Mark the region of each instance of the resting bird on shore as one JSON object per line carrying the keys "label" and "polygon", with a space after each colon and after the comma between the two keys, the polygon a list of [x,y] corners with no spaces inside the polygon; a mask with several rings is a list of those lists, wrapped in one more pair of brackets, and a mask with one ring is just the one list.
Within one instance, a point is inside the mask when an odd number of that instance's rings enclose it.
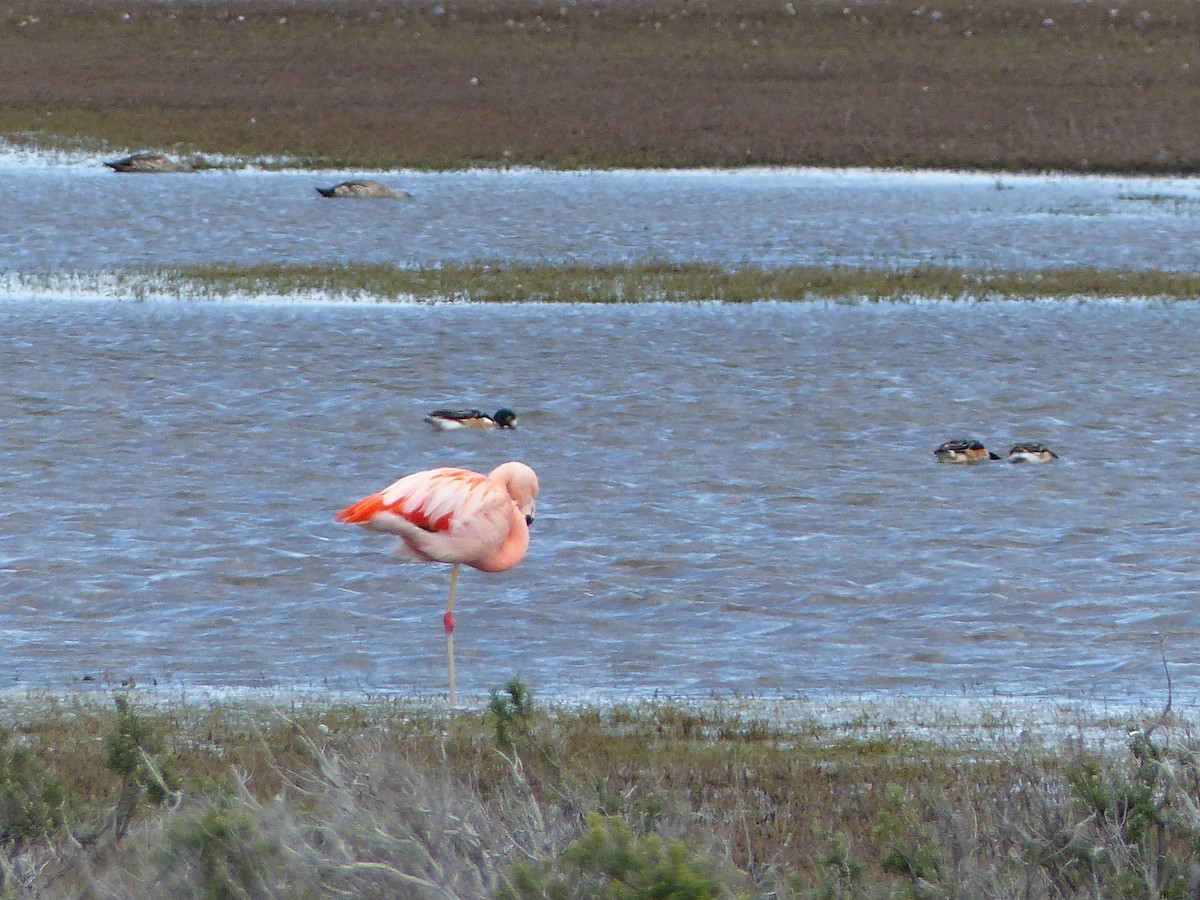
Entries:
{"label": "resting bird on shore", "polygon": [[118,160],[105,162],[104,165],[119,173],[167,173],[191,171],[191,164],[178,162],[160,153],[146,152],[139,152]]}
{"label": "resting bird on shore", "polygon": [[412,197],[408,192],[392,189],[374,180],[349,180],[337,184],[329,188],[315,188],[322,196],[332,198],[363,198],[400,199]]}
{"label": "resting bird on shore", "polygon": [[998,460],[1000,456],[986,449],[983,444],[976,440],[952,440],[941,444],[934,452],[936,460],[940,463],[970,464],[990,460]]}
{"label": "resting bird on shore", "polygon": [[1019,442],[1012,447],[1007,458],[1009,462],[1016,463],[1030,462],[1039,463],[1048,463],[1058,458],[1057,454],[1042,444],[1034,442]]}
{"label": "resting bird on shore", "polygon": [[449,671],[449,702],[452,711],[456,705],[455,665],[453,640],[455,591],[460,568],[464,564],[485,572],[501,572],[513,568],[525,557],[529,544],[529,527],[533,522],[539,486],[535,472],[523,463],[510,461],[499,466],[486,476],[466,469],[441,468],[413,473],[337,513],[336,522],[358,524],[367,529],[397,535],[400,539],[397,551],[402,560],[453,564],[449,598],[443,621],[446,634]]}
{"label": "resting bird on shore", "polygon": [[518,423],[518,416],[509,408],[501,408],[491,417],[476,409],[437,409],[423,419],[437,430],[450,430],[464,428],[489,429],[506,428],[515,428]]}

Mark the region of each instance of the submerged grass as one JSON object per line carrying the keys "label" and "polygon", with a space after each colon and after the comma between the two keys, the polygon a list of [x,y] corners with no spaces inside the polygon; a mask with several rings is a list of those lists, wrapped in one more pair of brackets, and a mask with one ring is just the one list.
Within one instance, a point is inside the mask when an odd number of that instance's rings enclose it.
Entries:
{"label": "submerged grass", "polygon": [[633,303],[670,301],[742,303],[761,301],[900,301],[920,298],[962,300],[1095,298],[1150,298],[1191,301],[1200,298],[1200,273],[1079,268],[1034,271],[995,271],[929,266],[901,269],[808,266],[772,268],[650,263],[625,266],[534,266],[497,263],[411,269],[369,265],[330,266],[198,266],[159,270],[127,270],[104,274],[19,274],[7,276],[12,289],[82,292],[139,299],[164,296],[197,299],[274,296],[289,298],[343,298],[361,302],[414,301]]}
{"label": "submerged grass", "polygon": [[1076,710],[1046,717],[1034,707],[958,709],[929,704],[887,706],[738,701],[544,707],[514,678],[481,709],[446,715],[392,698],[318,702],[168,701],[126,692],[30,697],[0,706],[0,897],[305,897],[362,896],[467,898],[668,897],[1183,897],[1200,890],[1200,749],[1189,723],[1167,711],[1113,715]]}

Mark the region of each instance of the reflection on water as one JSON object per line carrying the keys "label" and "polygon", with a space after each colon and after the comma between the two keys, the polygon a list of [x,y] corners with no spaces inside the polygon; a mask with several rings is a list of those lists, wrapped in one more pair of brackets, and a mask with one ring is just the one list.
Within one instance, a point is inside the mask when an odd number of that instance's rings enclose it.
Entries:
{"label": "reflection on water", "polygon": [[[513,457],[537,468],[543,490],[529,558],[507,574],[463,573],[457,639],[460,690],[479,695],[517,672],[545,697],[654,693],[843,694],[874,690],[1162,697],[1164,650],[1179,694],[1200,688],[1196,534],[1200,528],[1200,367],[1192,343],[1200,312],[1192,306],[1136,303],[588,308],[521,306],[504,308],[32,303],[0,303],[0,448],[6,464],[0,472],[0,676],[7,684],[60,686],[103,672],[166,684],[315,685],[433,695],[446,689],[441,620],[449,570],[392,561],[387,539],[333,523],[333,511],[408,471],[447,463],[485,469]],[[1045,441],[1063,457],[1049,466],[937,466],[931,450],[949,437],[977,437],[1003,453],[1017,439]],[[444,404],[515,408],[522,426],[513,433],[434,433],[421,417]]]}

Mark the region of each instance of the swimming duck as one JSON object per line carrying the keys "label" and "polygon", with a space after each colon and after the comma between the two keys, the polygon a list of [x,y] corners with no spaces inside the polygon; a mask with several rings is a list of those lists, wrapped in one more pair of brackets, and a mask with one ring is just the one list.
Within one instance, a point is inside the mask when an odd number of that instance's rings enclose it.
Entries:
{"label": "swimming duck", "polygon": [[1034,442],[1019,442],[1012,447],[1007,458],[1009,462],[1016,463],[1028,462],[1043,463],[1051,462],[1059,457],[1043,444]]}
{"label": "swimming duck", "polygon": [[503,428],[515,428],[518,422],[518,416],[509,408],[501,408],[493,416],[489,416],[477,409],[439,409],[428,415],[424,420],[438,430],[449,430],[463,428],[492,429]]}
{"label": "swimming duck", "polygon": [[338,198],[367,198],[400,199],[411,197],[409,193],[392,189],[376,181],[370,180],[349,180],[337,184],[329,188],[315,188],[323,197]]}
{"label": "swimming duck", "polygon": [[191,165],[185,162],[178,162],[162,154],[153,152],[139,152],[118,160],[105,162],[104,165],[119,173],[162,173],[190,171]]}
{"label": "swimming duck", "polygon": [[986,449],[983,444],[976,440],[952,440],[941,444],[934,452],[936,460],[941,463],[969,464],[989,460],[996,460],[1002,457]]}

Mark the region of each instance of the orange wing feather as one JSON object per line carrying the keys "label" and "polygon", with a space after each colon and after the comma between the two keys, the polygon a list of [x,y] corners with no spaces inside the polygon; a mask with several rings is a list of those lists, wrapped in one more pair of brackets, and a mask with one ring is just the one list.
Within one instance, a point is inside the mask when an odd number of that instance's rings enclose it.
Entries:
{"label": "orange wing feather", "polygon": [[376,493],[365,498],[338,512],[335,516],[335,520],[341,523],[352,524],[361,524],[369,521],[378,513],[385,509],[381,494]]}
{"label": "orange wing feather", "polygon": [[490,504],[508,497],[485,476],[468,470],[449,468],[441,468],[405,476],[382,491],[367,497],[336,514],[335,519],[341,523],[368,525],[380,515],[399,517],[427,532],[448,532],[456,519],[468,519]]}

